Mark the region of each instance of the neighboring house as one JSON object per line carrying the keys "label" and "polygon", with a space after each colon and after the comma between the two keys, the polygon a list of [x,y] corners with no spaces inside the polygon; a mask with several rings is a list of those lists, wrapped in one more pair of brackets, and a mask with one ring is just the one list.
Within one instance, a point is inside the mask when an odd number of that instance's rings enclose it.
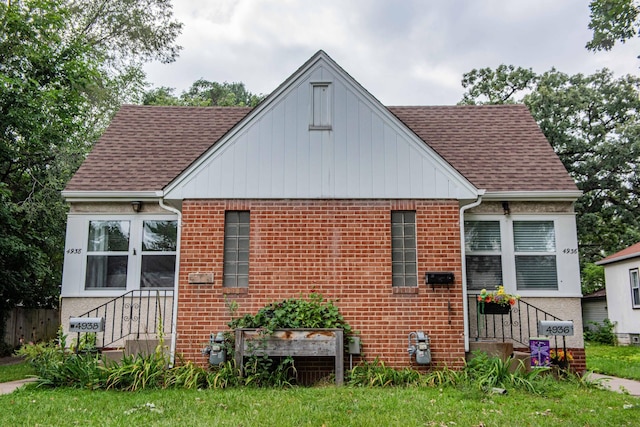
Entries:
{"label": "neighboring house", "polygon": [[594,324],[602,325],[605,319],[608,319],[606,289],[602,289],[582,297],[582,316],[585,329],[590,327],[593,331]]}
{"label": "neighboring house", "polygon": [[625,345],[640,345],[640,280],[639,276],[640,264],[640,242],[601,260],[595,264],[604,266],[606,291],[608,308],[608,319],[615,324],[614,331],[620,344]]}
{"label": "neighboring house", "polygon": [[[430,337],[434,364],[460,367],[479,326],[474,296],[482,289],[501,285],[534,306],[563,319],[575,321],[576,332],[582,330],[577,240],[573,202],[581,194],[524,105],[423,107],[385,107],[321,50],[305,63],[255,108],[123,106],[62,194],[70,204],[62,295],[62,319],[75,316],[103,303],[108,328],[152,334],[158,325],[140,325],[140,315],[163,319],[173,350],[188,360],[206,363],[201,351],[212,333],[226,329],[231,316],[255,312],[269,302],[316,292],[336,301],[349,324],[361,335],[364,358],[378,357],[390,366],[408,366],[407,342],[410,331],[425,331]],[[583,338],[579,333],[566,341],[576,356],[576,368],[584,368]],[[453,283],[425,284],[425,273],[453,273]],[[230,313],[230,301],[237,302],[238,312]],[[117,299],[128,291],[128,300]]]}

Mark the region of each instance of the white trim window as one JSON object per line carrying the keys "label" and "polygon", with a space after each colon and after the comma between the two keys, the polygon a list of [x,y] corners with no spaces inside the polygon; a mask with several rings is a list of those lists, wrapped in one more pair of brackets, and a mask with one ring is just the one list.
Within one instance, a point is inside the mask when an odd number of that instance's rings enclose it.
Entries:
{"label": "white trim window", "polygon": [[517,290],[558,290],[558,278],[556,258],[556,246],[555,227],[553,221],[513,221],[513,233]]}
{"label": "white trim window", "polygon": [[640,307],[640,279],[638,267],[629,271],[630,279],[631,293],[631,297],[632,307],[635,309]]}
{"label": "white trim window", "polygon": [[467,288],[471,290],[492,289],[503,283],[502,260],[502,241],[499,221],[464,221],[465,241],[465,260],[466,268]]}
{"label": "white trim window", "polygon": [[93,296],[98,297],[114,297],[128,291],[143,289],[173,289],[175,284],[177,249],[177,219],[176,215],[154,214],[80,214],[68,215],[61,297]]}
{"label": "white trim window", "polygon": [[130,221],[124,220],[97,220],[89,222],[87,250],[87,263],[85,279],[85,289],[126,289],[129,257],[130,231]]}
{"label": "white trim window", "polygon": [[532,297],[560,296],[573,297],[581,297],[577,241],[574,214],[530,214],[508,215],[484,214],[465,214],[464,226],[466,287],[472,294],[482,289],[495,290],[500,284],[504,286],[506,291]]}
{"label": "white trim window", "polygon": [[86,290],[121,289],[174,288],[177,247],[177,221],[162,219],[135,219],[97,219],[88,221],[88,234],[85,279],[84,284]]}

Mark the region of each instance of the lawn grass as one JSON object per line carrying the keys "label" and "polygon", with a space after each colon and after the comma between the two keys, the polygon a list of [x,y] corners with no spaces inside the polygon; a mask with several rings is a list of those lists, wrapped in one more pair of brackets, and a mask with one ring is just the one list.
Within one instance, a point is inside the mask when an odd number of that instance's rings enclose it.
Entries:
{"label": "lawn grass", "polygon": [[505,395],[492,395],[473,388],[392,388],[328,387],[279,389],[234,388],[222,390],[163,390],[131,392],[77,390],[64,388],[44,389],[30,385],[9,395],[0,396],[0,425],[33,425],[46,426],[69,425],[98,426],[130,426],[135,425],[176,426],[214,425],[219,426],[431,426],[532,426],[549,425],[612,426],[640,425],[640,398],[591,388],[580,387],[575,383],[551,383],[544,397],[512,389]]}
{"label": "lawn grass", "polygon": [[640,380],[640,347],[630,346],[614,346],[591,343],[586,343],[585,347],[587,366],[587,370],[603,374],[636,380]]}
{"label": "lawn grass", "polygon": [[20,362],[20,363],[0,365],[0,382],[5,382],[23,379],[35,375],[35,371],[33,369],[28,363],[24,362]]}

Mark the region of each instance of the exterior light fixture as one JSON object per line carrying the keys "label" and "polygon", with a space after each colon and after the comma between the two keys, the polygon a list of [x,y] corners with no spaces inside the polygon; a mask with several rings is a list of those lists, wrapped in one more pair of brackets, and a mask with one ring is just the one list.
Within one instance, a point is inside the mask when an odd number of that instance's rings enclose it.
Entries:
{"label": "exterior light fixture", "polygon": [[142,207],[142,202],[140,201],[132,201],[131,204],[133,211],[137,213],[140,212],[140,211]]}

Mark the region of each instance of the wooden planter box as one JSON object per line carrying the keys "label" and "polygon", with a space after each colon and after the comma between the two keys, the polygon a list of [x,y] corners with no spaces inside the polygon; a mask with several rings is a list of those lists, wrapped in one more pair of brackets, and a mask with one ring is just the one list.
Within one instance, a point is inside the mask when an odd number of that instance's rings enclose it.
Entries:
{"label": "wooden planter box", "polygon": [[278,356],[335,357],[335,377],[336,385],[342,385],[344,380],[344,360],[343,329],[280,329],[269,335],[260,334],[257,329],[235,329],[235,356],[236,366],[239,366],[242,374],[244,357],[253,354],[280,357]]}
{"label": "wooden planter box", "polygon": [[488,303],[484,302],[478,302],[478,310],[480,314],[502,315],[507,314],[511,311],[511,304],[504,305],[491,302]]}

